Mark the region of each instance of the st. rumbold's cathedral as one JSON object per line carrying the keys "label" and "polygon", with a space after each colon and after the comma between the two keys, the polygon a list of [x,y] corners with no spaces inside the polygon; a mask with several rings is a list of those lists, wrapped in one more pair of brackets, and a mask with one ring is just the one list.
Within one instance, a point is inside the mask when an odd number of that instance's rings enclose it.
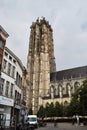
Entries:
{"label": "st. rumbold's cathedral", "polygon": [[45,106],[47,102],[51,103],[51,102],[55,103],[57,100],[59,103],[63,103],[63,105],[67,105],[70,101],[72,95],[82,83],[82,81],[86,79],[87,75],[87,66],[84,66],[70,69],[58,71],[56,71],[56,66],[54,52],[53,33],[51,26],[48,21],[46,21],[44,17],[43,17],[36,19],[36,22],[33,22],[30,28],[31,28],[29,43],[29,48],[27,60],[27,74],[28,96],[27,104],[29,108],[33,107],[32,108],[34,114],[37,113],[38,110],[41,105]]}

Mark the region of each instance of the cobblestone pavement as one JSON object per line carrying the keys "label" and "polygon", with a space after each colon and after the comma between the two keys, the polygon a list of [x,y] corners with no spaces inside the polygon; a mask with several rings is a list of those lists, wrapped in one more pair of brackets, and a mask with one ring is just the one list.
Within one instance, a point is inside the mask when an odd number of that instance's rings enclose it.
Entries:
{"label": "cobblestone pavement", "polygon": [[79,125],[75,124],[75,125],[70,124],[72,123],[58,123],[56,128],[55,126],[54,128],[54,124],[52,123],[48,123],[46,127],[41,127],[36,130],[87,130],[87,126],[83,126],[83,124]]}

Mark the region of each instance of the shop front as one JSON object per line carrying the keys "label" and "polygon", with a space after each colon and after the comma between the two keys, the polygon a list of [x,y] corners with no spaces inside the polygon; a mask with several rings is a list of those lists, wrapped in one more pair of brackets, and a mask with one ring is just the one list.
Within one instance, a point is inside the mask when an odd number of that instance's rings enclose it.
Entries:
{"label": "shop front", "polygon": [[5,121],[5,127],[9,127],[10,126],[11,116],[11,110],[14,104],[14,100],[3,96],[0,96],[0,114],[4,115]]}

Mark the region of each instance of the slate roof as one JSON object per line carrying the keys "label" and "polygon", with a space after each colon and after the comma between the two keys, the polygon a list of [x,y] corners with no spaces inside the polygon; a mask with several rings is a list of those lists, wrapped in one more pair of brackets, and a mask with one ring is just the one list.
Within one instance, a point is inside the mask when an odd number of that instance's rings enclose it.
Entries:
{"label": "slate roof", "polygon": [[56,72],[50,74],[50,81],[52,82],[53,81],[57,81],[65,79],[68,79],[82,77],[87,77],[87,66],[81,66],[83,67],[79,67],[70,69],[63,70]]}

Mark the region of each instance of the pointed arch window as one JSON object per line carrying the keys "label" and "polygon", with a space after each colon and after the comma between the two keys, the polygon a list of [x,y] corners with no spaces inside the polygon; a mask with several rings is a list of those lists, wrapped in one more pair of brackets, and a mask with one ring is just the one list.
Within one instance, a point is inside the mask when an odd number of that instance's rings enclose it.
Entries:
{"label": "pointed arch window", "polygon": [[50,90],[51,92],[51,98],[54,98],[54,86],[52,85]]}
{"label": "pointed arch window", "polygon": [[63,89],[61,84],[58,85],[59,96],[62,97],[63,95]]}
{"label": "pointed arch window", "polygon": [[74,92],[79,88],[80,84],[79,82],[75,82],[74,85]]}

